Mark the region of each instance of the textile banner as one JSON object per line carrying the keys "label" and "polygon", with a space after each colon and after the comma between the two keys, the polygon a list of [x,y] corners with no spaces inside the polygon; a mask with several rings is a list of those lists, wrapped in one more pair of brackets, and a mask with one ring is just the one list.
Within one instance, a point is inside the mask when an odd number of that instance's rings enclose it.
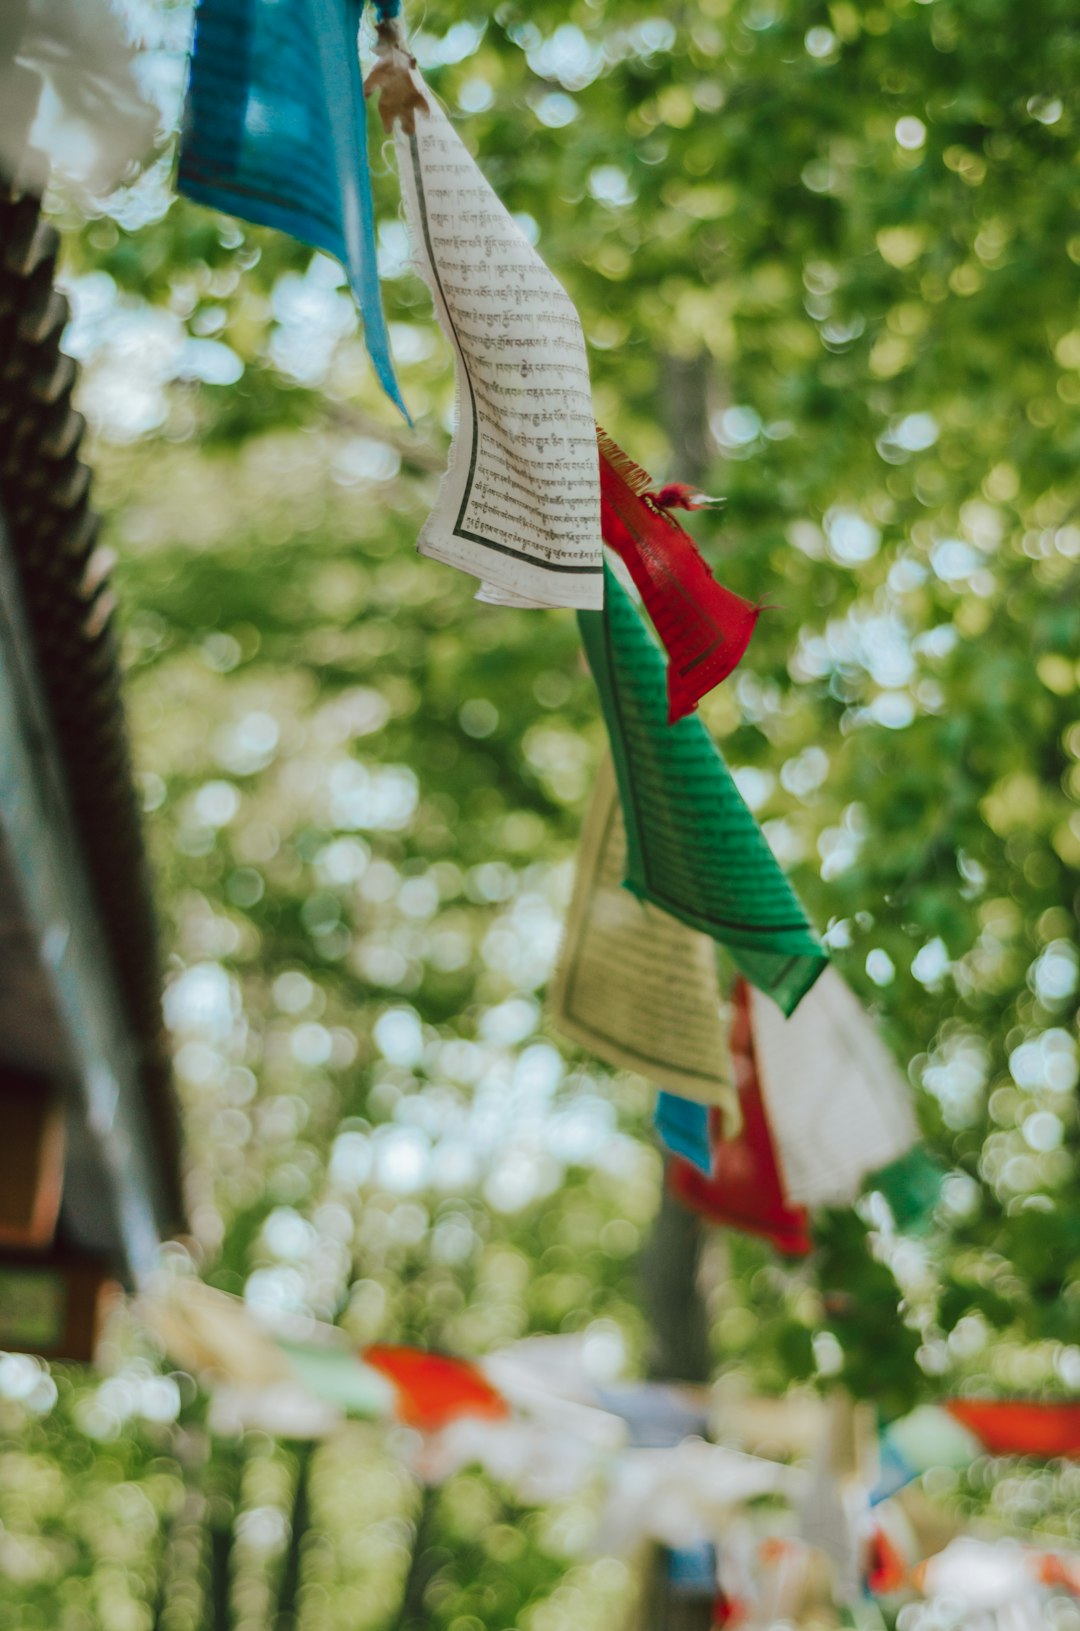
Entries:
{"label": "textile banner", "polygon": [[548,1000],[556,1028],[616,1069],[630,1069],[684,1097],[725,1106],[728,1114],[738,1116],[712,941],[624,889],[626,840],[613,767],[607,755],[601,764],[583,829],[574,888],[560,959]]}
{"label": "textile banner", "polygon": [[668,655],[667,683],[668,717],[670,723],[692,712],[699,700],[731,673],[744,655],[760,610],[717,582],[690,536],[652,494],[650,478],[604,432],[600,431],[601,520],[604,539],[626,565]]}
{"label": "textile banner", "polygon": [[628,594],[606,567],[604,612],[578,614],[583,641],[598,688],[612,747],[627,836],[627,885],[634,893],[725,946],[742,972],[790,1014],[826,966],[827,954],[811,929],[804,912],[702,721],[694,715],[669,725],[666,718],[663,658]]}
{"label": "textile banner", "polygon": [[654,1116],[654,1122],[660,1138],[669,1151],[682,1157],[703,1174],[710,1175],[712,1171],[712,1145],[708,1107],[662,1090],[659,1095]]}
{"label": "textile banner", "polygon": [[910,1088],[861,1003],[834,968],[828,968],[793,1015],[786,1019],[774,1002],[759,992],[750,992],[750,1011],[757,1071],[774,1134],[786,1194],[790,1201],[810,1206],[850,1204],[863,1189],[866,1175],[891,1163],[910,1149],[919,1138]]}
{"label": "textile banner", "polygon": [[742,1130],[733,1138],[713,1137],[711,1177],[677,1157],[668,1169],[672,1192],[685,1206],[711,1222],[766,1237],[783,1253],[806,1256],[812,1248],[807,1210],[790,1204],[784,1192],[773,1136],[757,1076],[750,1028],[748,986],[739,980],[734,993],[735,1013],[731,1039],[742,1119]]}
{"label": "textile banner", "polygon": [[375,1345],[362,1352],[363,1361],[390,1381],[395,1388],[399,1418],[407,1424],[426,1431],[433,1431],[462,1416],[499,1419],[509,1416],[509,1406],[476,1365],[466,1360],[405,1346]]}
{"label": "textile banner", "polygon": [[199,0],[177,179],[178,190],[196,201],[248,221],[275,228],[336,257],[345,268],[362,313],[366,346],[387,396],[408,416],[394,374],[377,273],[373,207],[367,154],[366,111],[358,58],[358,33],[363,0]]}
{"label": "textile banner", "polygon": [[430,286],[439,322],[454,350],[457,391],[454,435],[447,472],[431,515],[420,533],[419,552],[481,578],[480,599],[503,605],[598,608],[602,601],[599,469],[586,348],[579,316],[565,292],[493,191],[431,92],[415,72],[408,120],[394,122],[403,200],[418,268]]}

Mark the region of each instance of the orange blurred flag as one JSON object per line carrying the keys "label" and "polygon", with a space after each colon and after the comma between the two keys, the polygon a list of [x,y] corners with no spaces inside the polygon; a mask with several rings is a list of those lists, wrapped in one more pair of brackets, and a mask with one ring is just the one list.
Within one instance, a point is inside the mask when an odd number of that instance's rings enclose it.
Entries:
{"label": "orange blurred flag", "polygon": [[487,1380],[477,1366],[467,1361],[406,1346],[376,1345],[362,1351],[364,1361],[389,1379],[396,1389],[399,1415],[406,1424],[425,1431],[434,1431],[461,1417],[503,1418],[509,1415],[508,1403]]}
{"label": "orange blurred flag", "polygon": [[946,1402],[946,1409],[978,1438],[989,1452],[996,1455],[1027,1455],[1045,1458],[1056,1457],[1080,1458],[1080,1405],[1036,1400],[1005,1400],[953,1399]]}

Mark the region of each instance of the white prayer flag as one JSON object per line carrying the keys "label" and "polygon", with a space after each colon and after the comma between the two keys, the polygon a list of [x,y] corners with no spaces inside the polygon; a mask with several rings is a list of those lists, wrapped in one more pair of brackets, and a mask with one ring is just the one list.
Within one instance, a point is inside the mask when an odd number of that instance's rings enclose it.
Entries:
{"label": "white prayer flag", "polygon": [[899,1158],[919,1140],[908,1084],[864,1009],[838,973],[828,967],[788,1019],[767,995],[750,988],[751,1016],[756,1065],[781,1170],[785,1195],[792,1204],[810,1205],[848,1205],[859,1193],[866,1175]]}
{"label": "white prayer flag", "polygon": [[481,578],[479,598],[496,604],[599,609],[602,605],[599,463],[585,343],[580,321],[569,298],[490,187],[428,88],[414,72],[413,79],[427,106],[415,109],[415,132],[394,125],[405,209],[419,269],[431,288],[439,321],[455,351],[457,393],[455,430],[448,468],[434,509],[419,537],[420,552]]}

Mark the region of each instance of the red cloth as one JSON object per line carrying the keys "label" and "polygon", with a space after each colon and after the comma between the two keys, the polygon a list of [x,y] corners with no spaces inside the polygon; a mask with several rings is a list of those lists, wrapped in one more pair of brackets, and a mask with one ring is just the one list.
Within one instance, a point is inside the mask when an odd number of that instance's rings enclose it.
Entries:
{"label": "red cloth", "polygon": [[717,1593],[712,1606],[712,1631],[734,1631],[737,1624],[745,1618],[745,1612],[741,1604],[731,1598],[721,1589]]}
{"label": "red cloth", "polygon": [[743,1126],[735,1138],[721,1138],[719,1112],[713,1112],[713,1173],[707,1177],[682,1158],[673,1159],[668,1168],[671,1190],[685,1206],[709,1221],[766,1237],[783,1253],[806,1256],[812,1249],[807,1209],[789,1204],[785,1197],[754,1058],[747,982],[738,980],[733,993],[735,1014],[730,1037]]}
{"label": "red cloth", "polygon": [[879,1528],[874,1531],[870,1539],[866,1585],[871,1593],[882,1595],[898,1592],[907,1584],[908,1572],[902,1555],[886,1533]]}
{"label": "red cloth", "polygon": [[395,1386],[400,1417],[408,1425],[427,1431],[433,1431],[460,1417],[502,1418],[510,1414],[508,1405],[475,1365],[463,1360],[404,1346],[377,1345],[362,1351],[364,1361],[385,1375]]}
{"label": "red cloth", "polygon": [[[649,491],[651,481],[602,430],[599,434],[600,456],[601,522],[603,538],[626,565],[667,652],[668,722],[673,722],[693,711],[699,700],[731,673],[744,655],[760,610],[716,581],[691,538]],[[682,489],[671,487],[662,490],[667,495]]]}
{"label": "red cloth", "polygon": [[1042,1458],[1059,1457],[1080,1458],[1080,1404],[1057,1403],[1052,1401],[955,1399],[946,1402],[947,1411],[974,1434],[992,1455],[1029,1455]]}

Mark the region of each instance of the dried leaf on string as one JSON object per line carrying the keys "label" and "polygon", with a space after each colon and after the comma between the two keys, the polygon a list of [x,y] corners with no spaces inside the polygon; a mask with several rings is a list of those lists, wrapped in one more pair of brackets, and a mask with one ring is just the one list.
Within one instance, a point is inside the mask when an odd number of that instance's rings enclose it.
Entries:
{"label": "dried leaf on string", "polygon": [[414,135],[416,113],[429,111],[429,104],[413,75],[417,62],[404,46],[396,17],[385,17],[377,23],[377,61],[364,82],[364,91],[367,98],[378,94],[378,111],[386,133],[392,135],[395,123],[399,123],[405,134]]}

